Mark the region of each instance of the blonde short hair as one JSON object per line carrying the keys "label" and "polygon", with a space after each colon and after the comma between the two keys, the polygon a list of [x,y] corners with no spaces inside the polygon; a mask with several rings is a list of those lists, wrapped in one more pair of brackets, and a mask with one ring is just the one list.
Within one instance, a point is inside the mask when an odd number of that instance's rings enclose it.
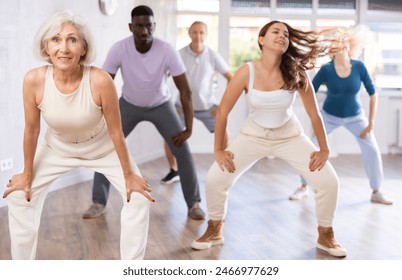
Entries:
{"label": "blonde short hair", "polygon": [[37,57],[41,60],[51,63],[50,57],[47,52],[47,44],[48,40],[59,32],[64,24],[68,23],[76,27],[79,33],[80,38],[84,41],[84,45],[86,49],[86,53],[81,59],[80,64],[89,64],[94,61],[96,56],[96,52],[92,35],[86,23],[83,18],[79,16],[74,14],[70,11],[63,11],[55,14],[43,23],[37,32],[34,39],[34,51]]}

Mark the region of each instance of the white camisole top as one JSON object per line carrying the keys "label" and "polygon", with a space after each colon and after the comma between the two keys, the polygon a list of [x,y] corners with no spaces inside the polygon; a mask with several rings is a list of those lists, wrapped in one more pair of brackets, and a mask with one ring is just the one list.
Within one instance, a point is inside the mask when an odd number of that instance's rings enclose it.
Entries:
{"label": "white camisole top", "polygon": [[61,93],[58,89],[54,81],[53,74],[53,65],[49,65],[46,72],[44,96],[42,101],[38,108],[42,111],[42,115],[48,126],[47,134],[49,134],[64,142],[77,144],[85,142],[93,138],[104,129],[106,125],[102,111],[102,108],[95,103],[92,97],[90,85],[90,66],[84,66],[83,76],[79,86],[75,92],[68,94]]}
{"label": "white camisole top", "polygon": [[250,71],[249,78],[248,92],[246,95],[246,99],[248,103],[249,111],[249,118],[262,127],[269,128],[275,128],[280,127],[286,123],[294,114],[292,105],[295,99],[295,92],[281,89],[272,91],[263,91],[254,89],[255,71],[253,62],[248,62],[249,70]]}

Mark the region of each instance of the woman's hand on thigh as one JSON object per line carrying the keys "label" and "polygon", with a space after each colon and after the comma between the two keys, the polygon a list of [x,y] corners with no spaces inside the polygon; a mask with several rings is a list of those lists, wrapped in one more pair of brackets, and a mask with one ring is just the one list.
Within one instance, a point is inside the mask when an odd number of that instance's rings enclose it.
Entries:
{"label": "woman's hand on thigh", "polygon": [[11,193],[17,190],[21,190],[25,192],[25,197],[28,202],[30,202],[31,196],[31,181],[28,176],[24,173],[20,173],[13,176],[12,177],[7,185],[7,190],[3,193],[3,198],[5,198]]}
{"label": "woman's hand on thigh", "polygon": [[136,192],[140,193],[152,202],[156,201],[151,197],[149,193],[152,191],[151,187],[148,183],[144,178],[133,173],[131,174],[126,176],[126,186],[127,202],[130,202],[131,198],[131,193]]}
{"label": "woman's hand on thigh", "polygon": [[368,125],[370,126],[368,126],[364,129],[363,130],[360,134],[360,137],[364,139],[365,138],[369,136],[372,130],[372,126]]}
{"label": "woman's hand on thigh", "polygon": [[233,159],[234,159],[234,155],[232,152],[228,151],[216,151],[215,154],[215,159],[218,165],[223,172],[226,169],[228,172],[233,173],[235,172],[235,165]]}
{"label": "woman's hand on thigh", "polygon": [[320,171],[324,166],[329,157],[329,151],[315,151],[310,154],[310,159],[309,168],[311,172],[313,172],[317,170]]}

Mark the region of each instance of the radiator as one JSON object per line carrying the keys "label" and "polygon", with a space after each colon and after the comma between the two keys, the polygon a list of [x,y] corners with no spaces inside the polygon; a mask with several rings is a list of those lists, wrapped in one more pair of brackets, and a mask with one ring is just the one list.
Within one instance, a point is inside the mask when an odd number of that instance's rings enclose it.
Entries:
{"label": "radiator", "polygon": [[397,139],[396,143],[399,148],[402,148],[402,109],[400,108],[398,109],[397,110]]}

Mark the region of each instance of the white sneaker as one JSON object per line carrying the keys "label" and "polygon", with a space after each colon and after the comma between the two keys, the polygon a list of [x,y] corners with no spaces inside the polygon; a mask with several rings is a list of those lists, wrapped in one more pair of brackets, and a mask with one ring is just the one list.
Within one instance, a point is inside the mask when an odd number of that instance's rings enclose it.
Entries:
{"label": "white sneaker", "polygon": [[298,187],[293,194],[289,196],[289,199],[292,200],[299,200],[303,198],[308,196],[309,195],[309,191],[307,187],[303,188],[304,187]]}
{"label": "white sneaker", "polygon": [[394,202],[390,200],[385,197],[381,191],[376,191],[378,192],[372,193],[371,198],[371,202],[383,204],[388,205],[392,205],[393,203]]}

